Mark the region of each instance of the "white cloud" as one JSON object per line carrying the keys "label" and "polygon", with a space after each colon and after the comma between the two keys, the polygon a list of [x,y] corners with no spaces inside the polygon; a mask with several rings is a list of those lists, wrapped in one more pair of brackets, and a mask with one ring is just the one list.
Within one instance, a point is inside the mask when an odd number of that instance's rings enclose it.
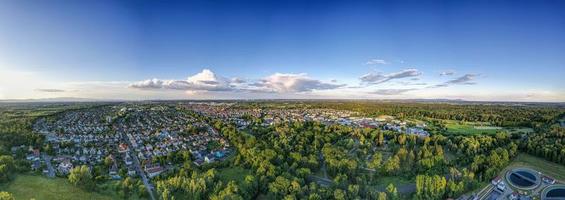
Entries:
{"label": "white cloud", "polygon": [[309,92],[315,90],[326,90],[339,88],[345,86],[345,84],[339,84],[325,83],[319,80],[312,79],[303,73],[299,74],[292,74],[276,73],[272,75],[264,78],[258,82],[251,84],[251,86],[256,87],[252,89],[255,90],[269,92],[289,93],[298,92]]}
{"label": "white cloud", "polygon": [[375,73],[371,72],[360,77],[360,79],[362,83],[371,84],[377,84],[385,82],[391,80],[395,79],[399,79],[409,77],[414,77],[422,75],[422,72],[421,72],[416,69],[408,69],[397,72],[388,74],[379,73]]}
{"label": "white cloud", "polygon": [[370,94],[387,95],[399,95],[409,91],[418,90],[416,89],[410,88],[412,89],[380,89],[369,93],[372,93]]}
{"label": "white cloud", "polygon": [[204,69],[203,71],[193,76],[188,77],[186,80],[170,80],[150,79],[130,84],[129,87],[139,89],[160,89],[204,91],[240,91],[247,92],[280,93],[291,93],[308,92],[316,90],[322,90],[335,89],[344,86],[343,84],[326,83],[309,77],[305,74],[292,74],[276,73],[258,81],[249,83],[243,79],[239,78],[234,78],[230,79],[219,76],[207,69]]}
{"label": "white cloud", "polygon": [[466,74],[462,76],[437,85],[430,86],[430,88],[434,88],[445,87],[452,85],[473,85],[477,83],[472,81],[476,79],[475,78],[479,76],[479,74]]}
{"label": "white cloud", "polygon": [[42,92],[57,93],[62,92],[66,92],[66,90],[59,89],[43,88],[38,88],[40,89],[35,89],[35,91]]}
{"label": "white cloud", "polygon": [[455,71],[451,70],[447,70],[449,71],[444,71],[440,73],[440,76],[450,76],[455,74]]}
{"label": "white cloud", "polygon": [[242,84],[247,82],[246,80],[236,77],[234,78],[233,79],[232,77],[231,82],[237,84]]}
{"label": "white cloud", "polygon": [[401,81],[397,83],[404,86],[408,86],[412,85],[414,86],[423,85],[427,85],[427,83],[421,82],[411,82]]}
{"label": "white cloud", "polygon": [[382,59],[372,59],[368,61],[367,60],[366,65],[378,65],[376,64],[384,65],[389,64],[388,62]]}
{"label": "white cloud", "polygon": [[201,72],[189,77],[185,80],[170,80],[150,79],[130,84],[129,87],[139,89],[162,89],[185,90],[210,91],[227,91],[235,89],[231,84],[231,80],[217,75],[211,71],[207,69],[203,69]]}

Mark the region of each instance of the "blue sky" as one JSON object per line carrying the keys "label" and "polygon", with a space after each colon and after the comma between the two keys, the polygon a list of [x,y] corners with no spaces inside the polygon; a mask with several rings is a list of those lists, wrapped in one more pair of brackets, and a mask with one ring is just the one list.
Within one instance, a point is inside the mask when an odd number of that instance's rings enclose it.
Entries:
{"label": "blue sky", "polygon": [[5,0],[0,3],[0,99],[66,97],[130,99],[266,98],[444,98],[476,100],[540,101],[565,101],[565,91],[565,1],[382,1],[183,1],[54,1]]}

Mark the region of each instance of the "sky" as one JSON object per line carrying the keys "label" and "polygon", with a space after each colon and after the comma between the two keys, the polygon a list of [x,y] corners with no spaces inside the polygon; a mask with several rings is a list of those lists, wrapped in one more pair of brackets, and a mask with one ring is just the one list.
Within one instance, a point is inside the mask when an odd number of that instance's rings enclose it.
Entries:
{"label": "sky", "polygon": [[74,1],[70,0],[1,0],[0,5],[0,99],[30,99],[68,97],[98,99],[146,100],[151,99],[417,99],[457,99],[487,101],[532,101],[565,102],[565,1],[271,1],[117,1],[95,0]]}

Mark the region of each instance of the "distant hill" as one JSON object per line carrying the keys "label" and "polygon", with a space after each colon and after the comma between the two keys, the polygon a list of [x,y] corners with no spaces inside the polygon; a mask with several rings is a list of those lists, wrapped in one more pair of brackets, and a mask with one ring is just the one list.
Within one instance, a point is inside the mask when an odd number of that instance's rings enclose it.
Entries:
{"label": "distant hill", "polygon": [[50,98],[30,99],[8,99],[0,100],[0,103],[39,103],[43,102],[47,103],[56,102],[95,102],[124,101],[122,100],[101,99],[82,98],[68,97],[59,97],[55,98]]}
{"label": "distant hill", "polygon": [[522,106],[552,105],[554,106],[565,107],[565,102],[523,102],[501,101],[472,101],[461,99],[172,99],[136,100],[112,99],[77,98],[73,97],[59,97],[57,98],[22,99],[0,99],[0,103],[70,103],[75,102],[79,103],[88,102],[133,102],[137,101],[154,102],[347,102],[354,101],[361,102],[404,103],[438,103],[443,104],[466,105],[472,104],[487,105],[499,105]]}

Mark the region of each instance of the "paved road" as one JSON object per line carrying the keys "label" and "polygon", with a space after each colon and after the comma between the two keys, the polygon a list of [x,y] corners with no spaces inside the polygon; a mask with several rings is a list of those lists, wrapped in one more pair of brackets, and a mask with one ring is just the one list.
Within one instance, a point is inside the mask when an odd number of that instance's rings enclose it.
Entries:
{"label": "paved road", "polygon": [[[153,192],[153,187],[150,182],[146,175],[142,169],[140,162],[137,156],[132,148],[129,148],[129,152],[133,160],[134,167],[135,167],[138,174],[141,177],[144,184],[151,198],[151,200],[155,200],[155,198]],[[132,147],[133,146],[130,142],[128,137],[123,134],[125,139],[128,144],[128,146]]]}
{"label": "paved road", "polygon": [[46,154],[42,154],[42,156],[46,164],[47,168],[49,172],[48,172],[47,176],[51,178],[55,177],[55,171],[51,163],[51,156],[50,156]]}
{"label": "paved road", "polygon": [[319,154],[319,158],[321,162],[321,166],[320,170],[321,170],[323,174],[323,178],[326,179],[328,179],[327,170],[325,160],[323,156],[323,154],[321,151]]}
{"label": "paved road", "polygon": [[369,172],[374,173],[377,171],[374,169],[363,167],[362,167],[359,169],[365,170]]}
{"label": "paved road", "polygon": [[308,179],[310,179],[310,181],[314,181],[321,185],[330,186],[334,184],[334,182],[332,180],[325,178],[317,176],[310,175],[309,177],[308,175]]}

